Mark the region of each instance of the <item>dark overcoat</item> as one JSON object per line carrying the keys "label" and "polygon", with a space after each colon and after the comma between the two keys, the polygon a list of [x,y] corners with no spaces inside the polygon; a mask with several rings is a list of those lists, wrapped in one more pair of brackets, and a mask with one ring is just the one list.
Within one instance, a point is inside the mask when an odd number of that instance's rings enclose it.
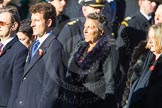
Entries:
{"label": "dark overcoat", "polygon": [[56,40],[54,35],[52,34],[50,34],[47,38],[42,44],[39,48],[36,53],[30,61],[31,49],[32,47],[30,48],[29,55],[25,68],[22,82],[21,83],[19,92],[18,97],[16,101],[15,106],[17,108],[56,108],[57,104],[57,99],[59,92],[59,85],[58,81],[62,78],[61,72],[64,72],[64,70],[61,55],[61,47],[60,43]]}
{"label": "dark overcoat", "polygon": [[11,108],[12,108],[13,104],[15,101],[17,97],[17,95],[19,88],[21,80],[23,75],[25,62],[28,51],[28,49],[19,41],[18,40],[17,36],[16,36],[4,47],[3,51],[0,56],[0,106]]}
{"label": "dark overcoat", "polygon": [[162,56],[161,56],[155,61],[154,62],[155,56],[151,53],[149,53],[147,58],[146,59],[145,63],[143,67],[143,72],[141,76],[133,85],[130,92],[130,96],[129,96],[127,108],[161,108],[162,104],[161,102],[162,100],[162,92],[161,94],[162,88],[161,84],[162,82],[162,68],[161,70],[162,62]]}

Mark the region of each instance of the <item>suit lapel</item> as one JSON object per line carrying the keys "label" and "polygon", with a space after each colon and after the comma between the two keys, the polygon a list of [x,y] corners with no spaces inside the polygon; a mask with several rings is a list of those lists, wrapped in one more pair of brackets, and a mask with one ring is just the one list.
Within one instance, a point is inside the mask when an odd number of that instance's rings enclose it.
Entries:
{"label": "suit lapel", "polygon": [[27,63],[25,67],[24,76],[28,73],[33,66],[40,60],[41,60],[41,58],[45,55],[47,51],[51,41],[54,39],[55,39],[56,36],[55,36],[52,34],[48,36],[46,40],[45,40],[37,51],[35,55],[33,56],[32,60],[30,60],[31,56],[31,52],[32,46],[29,51],[30,51],[29,54],[29,60],[28,58]]}
{"label": "suit lapel", "polygon": [[[143,22],[141,24],[142,27],[145,27],[144,30],[147,30],[148,28],[151,24],[150,23],[146,18],[146,16],[145,18],[143,14],[142,16],[142,14],[139,10],[137,13],[138,15],[136,16],[140,17],[137,19],[142,19]],[[140,20],[140,22],[141,22],[141,21]]]}
{"label": "suit lapel", "polygon": [[8,50],[7,49],[11,48],[11,47],[14,43],[18,41],[18,39],[16,35],[12,40],[8,43],[7,44],[3,49],[3,54],[2,52],[0,56],[2,56],[4,54],[6,54],[4,53]]}
{"label": "suit lapel", "polygon": [[[33,57],[31,61],[29,62],[28,63],[26,66],[24,73],[24,76],[28,73],[33,66],[44,56],[46,51],[45,52],[45,48],[43,54],[44,55],[39,55],[39,49]],[[43,48],[43,45],[42,46]]]}

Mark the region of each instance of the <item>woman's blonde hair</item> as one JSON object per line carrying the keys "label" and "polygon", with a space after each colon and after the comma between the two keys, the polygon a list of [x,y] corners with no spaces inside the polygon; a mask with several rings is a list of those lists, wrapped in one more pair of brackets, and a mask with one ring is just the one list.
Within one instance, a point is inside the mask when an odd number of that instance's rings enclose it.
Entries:
{"label": "woman's blonde hair", "polygon": [[[155,24],[150,27],[149,30],[149,31],[152,30],[154,31],[154,35],[153,38],[155,42],[155,47],[154,45],[155,49],[155,52],[158,53],[162,53],[162,23],[158,23],[160,24]],[[150,47],[149,40],[150,42],[149,36],[148,36],[146,48],[150,49]]]}

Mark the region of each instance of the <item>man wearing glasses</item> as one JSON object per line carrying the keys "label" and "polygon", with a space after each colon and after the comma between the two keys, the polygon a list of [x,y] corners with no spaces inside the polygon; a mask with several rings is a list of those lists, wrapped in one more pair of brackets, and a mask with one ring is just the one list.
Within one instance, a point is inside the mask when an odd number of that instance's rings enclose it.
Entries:
{"label": "man wearing glasses", "polygon": [[7,6],[0,9],[0,40],[1,38],[0,47],[0,108],[13,108],[13,104],[17,96],[21,79],[23,74],[24,66],[28,50],[18,39],[16,35],[17,30],[19,26],[19,22],[20,20],[19,15],[16,8]]}

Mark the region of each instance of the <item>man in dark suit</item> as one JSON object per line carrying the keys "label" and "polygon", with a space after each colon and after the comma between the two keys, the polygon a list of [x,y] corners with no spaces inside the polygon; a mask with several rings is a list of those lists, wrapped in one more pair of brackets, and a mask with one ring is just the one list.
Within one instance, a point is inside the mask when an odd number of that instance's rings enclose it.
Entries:
{"label": "man in dark suit", "polygon": [[0,37],[1,41],[0,56],[0,108],[13,108],[13,103],[15,102],[19,88],[20,84],[23,74],[25,62],[28,50],[23,44],[21,44],[16,35],[17,30],[18,30],[20,19],[17,9],[14,7],[8,7],[8,6],[0,9]]}
{"label": "man in dark suit", "polygon": [[56,101],[58,96],[59,90],[59,86],[57,81],[63,76],[59,74],[64,71],[63,65],[61,61],[61,46],[57,40],[55,39],[55,35],[53,35],[52,30],[53,27],[55,22],[56,14],[55,8],[49,3],[43,2],[42,3],[38,3],[34,5],[30,8],[31,18],[31,25],[33,29],[33,34],[37,37],[36,41],[32,44],[29,50],[29,55],[25,68],[22,82],[21,83],[17,100],[16,99],[15,107],[18,108],[57,108],[57,103]]}

